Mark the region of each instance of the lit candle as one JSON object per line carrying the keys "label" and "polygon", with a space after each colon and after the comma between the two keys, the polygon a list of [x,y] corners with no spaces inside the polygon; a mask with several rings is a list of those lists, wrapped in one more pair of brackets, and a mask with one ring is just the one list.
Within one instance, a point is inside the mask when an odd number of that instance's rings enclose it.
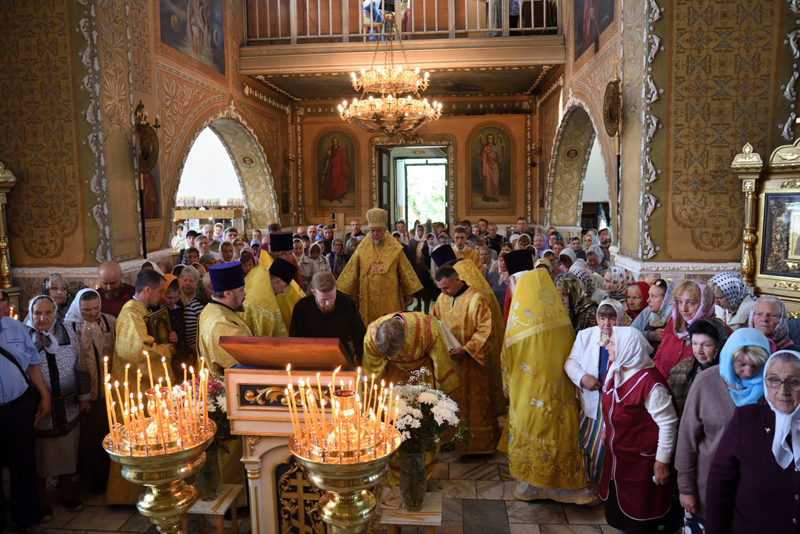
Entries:
{"label": "lit candle", "polygon": [[119,389],[119,382],[115,381],[114,385],[117,397],[123,417],[123,430],[127,425],[127,418],[125,414],[125,410],[124,406]]}
{"label": "lit candle", "polygon": [[[371,409],[372,403],[373,386],[374,382],[375,374],[373,373],[372,372],[371,379],[369,389],[369,396],[367,402],[367,407]],[[366,392],[365,395],[366,397]]]}
{"label": "lit candle", "polygon": [[299,438],[297,427],[296,428],[294,417],[291,406],[290,393],[288,387],[285,390],[285,395],[287,399],[287,404],[289,405],[290,417],[291,422],[293,430],[293,434]]}
{"label": "lit candle", "polygon": [[291,370],[291,364],[287,364],[287,372],[290,383],[292,383]]}
{"label": "lit candle", "polygon": [[[117,423],[115,410],[116,402],[112,401],[111,404],[112,429],[112,433],[114,436],[117,446],[121,445],[120,440],[120,436],[117,434],[116,429]],[[111,388],[109,383],[108,387],[109,397],[111,394]]]}
{"label": "lit candle", "polygon": [[166,451],[167,443],[164,434],[164,430],[161,411],[160,409],[161,401],[161,393],[160,388],[156,390],[156,394],[155,409],[158,427],[161,438],[164,451]]}
{"label": "lit candle", "polygon": [[161,361],[165,374],[165,380],[167,384],[168,397],[170,410],[174,404],[173,399],[172,393],[171,382],[169,376],[168,368],[166,362],[166,358],[162,357]]}
{"label": "lit candle", "polygon": [[[128,383],[128,373],[130,368],[130,364],[128,362],[125,367],[124,383]],[[126,397],[127,399],[127,394]]]}
{"label": "lit candle", "polygon": [[182,363],[181,366],[182,366],[184,375],[183,376],[184,380],[183,381],[185,384],[187,381],[187,368],[185,363]]}
{"label": "lit candle", "polygon": [[309,426],[310,420],[305,401],[303,391],[303,382],[304,381],[300,380],[299,385],[301,396],[301,403],[304,415],[304,425],[306,428],[306,448],[310,450],[310,430]]}
{"label": "lit candle", "polygon": [[[190,391],[190,403],[194,413],[193,420],[195,420],[199,412],[196,412],[199,408],[196,396],[195,395],[196,380],[194,371],[193,366],[190,366],[189,369],[192,379]],[[197,431],[196,424],[195,422],[195,431]]]}
{"label": "lit candle", "polygon": [[321,422],[324,434],[325,415],[324,410],[324,397],[322,393],[320,379],[320,373],[317,373],[316,377],[317,379],[318,390],[320,402],[321,418]]}
{"label": "lit candle", "polygon": [[149,378],[150,382],[150,389],[154,388],[153,376],[151,366],[150,357],[148,352],[147,351],[143,351],[146,357],[148,369]]}
{"label": "lit candle", "polygon": [[388,426],[391,416],[392,407],[393,403],[393,396],[392,398],[393,390],[393,383],[390,383],[390,388],[388,400],[389,404],[388,405],[388,410],[386,413],[386,418],[384,424],[384,436],[388,436]]}
{"label": "lit candle", "polygon": [[365,375],[364,382],[364,393],[362,399],[363,403],[363,411],[362,416],[366,416],[368,411],[369,406],[368,405],[368,388],[367,379]]}
{"label": "lit candle", "polygon": [[335,377],[337,373],[341,370],[341,366],[338,366],[333,372],[332,376],[332,380],[331,383],[334,389],[330,391],[331,398],[333,399],[333,396],[335,392]]}
{"label": "lit candle", "polygon": [[140,369],[137,369],[137,398],[141,399],[140,385],[141,383],[142,373]]}
{"label": "lit candle", "polygon": [[130,413],[130,407],[128,403],[129,397],[129,392],[128,383],[127,380],[124,384],[125,398],[124,396],[125,402],[124,409],[129,411]]}
{"label": "lit candle", "polygon": [[322,435],[321,433],[322,439],[322,443],[323,449],[325,449],[327,440],[326,439],[327,434],[326,433],[326,429],[325,408],[326,402],[323,398],[320,401],[322,416],[321,427]]}
{"label": "lit candle", "polygon": [[107,414],[109,427],[112,437],[112,443],[116,442],[115,437],[114,428],[112,424],[112,410],[110,402],[110,394],[111,386],[108,382],[109,378],[107,376],[105,384],[106,393],[104,396],[107,409]]}
{"label": "lit candle", "polygon": [[107,376],[108,374],[108,356],[104,356],[103,360],[104,362],[104,375],[102,376]]}

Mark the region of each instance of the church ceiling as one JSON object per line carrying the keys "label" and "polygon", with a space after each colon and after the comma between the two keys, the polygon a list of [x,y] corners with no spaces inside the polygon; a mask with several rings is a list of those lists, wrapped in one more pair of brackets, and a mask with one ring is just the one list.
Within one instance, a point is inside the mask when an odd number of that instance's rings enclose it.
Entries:
{"label": "church ceiling", "polygon": [[[520,95],[537,93],[551,67],[547,66],[525,66],[519,67],[481,68],[473,69],[466,68],[430,70],[430,87],[421,95],[428,98],[437,97],[461,97],[495,95]],[[349,72],[334,73],[279,75],[255,75],[250,77],[295,100],[340,99],[351,99],[361,95],[353,89]]]}

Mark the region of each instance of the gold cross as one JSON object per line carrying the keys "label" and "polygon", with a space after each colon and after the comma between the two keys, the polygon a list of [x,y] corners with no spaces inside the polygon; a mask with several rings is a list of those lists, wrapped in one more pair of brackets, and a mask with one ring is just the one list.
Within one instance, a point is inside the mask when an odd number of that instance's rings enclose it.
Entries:
{"label": "gold cross", "polygon": [[[298,468],[293,480],[289,479],[290,485],[294,485],[296,491],[288,491],[280,494],[281,498],[293,499],[297,499],[297,519],[292,521],[294,527],[296,527],[301,534],[314,534],[314,530],[306,521],[306,514],[305,503],[308,502],[315,506],[321,497],[313,488],[308,480],[304,478],[302,471]],[[313,493],[306,493],[306,487],[310,488]]]}

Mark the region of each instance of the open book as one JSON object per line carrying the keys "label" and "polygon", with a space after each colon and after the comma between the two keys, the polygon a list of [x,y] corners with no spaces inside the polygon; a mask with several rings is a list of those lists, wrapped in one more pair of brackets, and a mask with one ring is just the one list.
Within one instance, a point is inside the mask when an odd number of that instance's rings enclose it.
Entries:
{"label": "open book", "polygon": [[462,347],[462,346],[449,329],[440,321],[439,322],[446,344],[449,351]]}

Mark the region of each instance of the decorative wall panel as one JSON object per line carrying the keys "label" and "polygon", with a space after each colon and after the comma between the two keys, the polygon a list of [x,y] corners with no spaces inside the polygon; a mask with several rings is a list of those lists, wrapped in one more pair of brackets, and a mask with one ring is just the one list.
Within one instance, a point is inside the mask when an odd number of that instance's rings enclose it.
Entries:
{"label": "decorative wall panel", "polygon": [[149,0],[129,0],[129,12],[131,43],[131,76],[134,90],[150,95],[152,94],[152,88],[151,75],[152,71],[149,8]]}
{"label": "decorative wall panel", "polygon": [[781,3],[752,0],[685,2],[671,0],[669,8],[672,30],[667,48],[672,54],[669,76],[666,124],[671,139],[667,148],[667,189],[664,249],[672,261],[695,261],[701,253],[705,261],[734,261],[740,257],[743,209],[739,182],[729,168],[732,157],[749,141],[757,152],[769,152],[777,91],[773,86],[781,44]]}
{"label": "decorative wall panel", "polygon": [[[546,196],[548,187],[548,178],[550,174],[550,170],[553,145],[559,121],[559,94],[556,92],[539,105],[539,140],[542,150],[539,160],[538,170],[539,172],[539,184],[538,188],[539,194],[539,214],[545,215]],[[539,219],[539,223],[544,223],[544,215]]]}

